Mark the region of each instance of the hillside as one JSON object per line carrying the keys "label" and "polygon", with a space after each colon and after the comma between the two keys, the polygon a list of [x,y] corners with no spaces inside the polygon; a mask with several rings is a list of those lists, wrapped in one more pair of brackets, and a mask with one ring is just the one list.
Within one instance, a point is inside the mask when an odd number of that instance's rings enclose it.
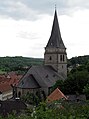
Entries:
{"label": "hillside", "polygon": [[7,71],[5,72],[10,71],[15,71],[19,70],[23,71],[27,69],[33,65],[39,65],[43,64],[43,59],[39,58],[31,58],[19,56],[14,56],[16,57],[0,57],[0,70],[3,71]]}
{"label": "hillside", "polygon": [[[42,58],[36,58],[24,57],[20,56],[17,56],[13,57],[0,57],[0,72],[4,73],[1,71],[7,71],[5,72],[12,71],[16,71],[21,70],[19,71],[24,71],[33,65],[42,65],[44,61]],[[75,64],[78,64],[87,65],[87,64],[89,61],[89,55],[85,55],[87,56],[82,56],[74,57],[70,59],[68,59],[68,67],[71,66],[75,66]]]}
{"label": "hillside", "polygon": [[70,66],[74,66],[76,64],[86,65],[89,61],[89,55],[86,55],[84,56],[73,57],[70,59],[68,59],[68,68]]}

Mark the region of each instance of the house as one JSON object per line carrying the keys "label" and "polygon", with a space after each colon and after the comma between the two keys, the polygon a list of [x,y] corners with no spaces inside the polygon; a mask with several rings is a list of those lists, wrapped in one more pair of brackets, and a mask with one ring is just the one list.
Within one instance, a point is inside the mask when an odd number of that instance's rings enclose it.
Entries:
{"label": "house", "polygon": [[12,100],[0,101],[0,115],[5,116],[6,116],[14,111],[16,112],[16,114],[20,113],[21,110],[25,110],[27,107],[25,103],[24,103],[20,100],[15,99],[17,100]]}
{"label": "house", "polygon": [[80,101],[86,101],[86,96],[84,94],[74,95],[76,94],[72,95],[74,94],[70,95],[66,95],[66,96],[68,100],[68,101],[75,102],[80,102],[78,101],[82,102]]}
{"label": "house", "polygon": [[67,100],[67,97],[57,88],[47,97],[47,101],[50,102],[57,100],[63,99]]}
{"label": "house", "polygon": [[13,90],[12,86],[16,85],[18,83],[20,76],[19,76],[14,73],[13,72],[13,76],[12,73],[9,74],[5,75],[0,75],[0,100],[4,100],[2,101],[9,99],[13,97]]}
{"label": "house", "polygon": [[0,96],[0,100],[6,100],[12,98],[13,94],[12,88],[11,87],[8,82],[4,82],[0,83],[0,93],[1,91]]}
{"label": "house", "polygon": [[18,85],[16,87],[17,92],[17,96],[25,95],[27,92],[34,93],[41,92],[45,93],[46,96],[50,94],[51,88],[56,82],[58,80],[65,80],[67,77],[67,57],[66,48],[61,37],[61,34],[58,21],[56,9],[55,11],[53,23],[51,34],[48,42],[45,48],[44,59],[44,65],[40,66],[32,66],[27,72],[21,79],[18,83]]}

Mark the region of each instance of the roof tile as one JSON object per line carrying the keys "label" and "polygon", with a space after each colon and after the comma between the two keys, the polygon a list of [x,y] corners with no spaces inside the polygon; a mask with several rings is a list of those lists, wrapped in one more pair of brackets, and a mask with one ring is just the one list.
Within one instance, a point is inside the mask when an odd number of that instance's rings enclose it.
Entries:
{"label": "roof tile", "polygon": [[58,88],[54,90],[47,98],[48,102],[49,102],[62,99],[62,98],[67,99],[65,95],[64,95]]}

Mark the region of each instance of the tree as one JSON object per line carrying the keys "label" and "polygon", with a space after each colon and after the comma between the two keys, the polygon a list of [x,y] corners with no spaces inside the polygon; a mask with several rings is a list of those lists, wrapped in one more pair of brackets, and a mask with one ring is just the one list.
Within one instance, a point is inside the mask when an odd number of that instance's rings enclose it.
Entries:
{"label": "tree", "polygon": [[52,89],[52,91],[58,87],[58,89],[59,87],[61,91],[65,94],[74,94],[78,93],[81,94],[85,92],[83,92],[84,86],[86,86],[87,83],[89,83],[89,72],[86,70],[76,70],[73,72],[69,73],[69,74],[66,80],[62,81],[64,80],[58,80],[55,84]]}
{"label": "tree", "polygon": [[59,88],[62,92],[64,89],[64,81],[63,80],[59,80],[58,81],[57,80],[55,84],[52,88],[52,91],[51,92],[55,90],[57,88]]}
{"label": "tree", "polygon": [[89,75],[88,71],[78,71],[74,72],[74,73],[69,75],[67,79],[67,80],[64,81],[64,85],[65,89],[64,88],[65,92],[64,90],[65,93],[74,94],[78,93],[81,94],[83,93],[84,86],[88,83],[89,77]]}
{"label": "tree", "polygon": [[89,99],[89,84],[87,82],[86,86],[84,86],[83,92],[85,93],[87,98]]}

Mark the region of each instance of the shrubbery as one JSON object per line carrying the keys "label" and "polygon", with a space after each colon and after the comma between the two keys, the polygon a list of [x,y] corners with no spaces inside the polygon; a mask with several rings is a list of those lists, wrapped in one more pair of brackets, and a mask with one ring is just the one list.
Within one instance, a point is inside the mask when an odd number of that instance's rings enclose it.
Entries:
{"label": "shrubbery", "polygon": [[16,116],[15,114],[9,115],[7,116],[9,117],[0,117],[0,119],[6,119],[4,118],[9,119],[88,119],[89,117],[89,102],[76,102],[78,103],[64,101],[60,100],[62,101],[58,101],[50,103],[50,104],[43,102],[40,103],[39,106],[35,107],[33,110],[28,109],[30,110],[30,114],[29,114],[25,112],[26,113],[21,113],[20,115]]}

